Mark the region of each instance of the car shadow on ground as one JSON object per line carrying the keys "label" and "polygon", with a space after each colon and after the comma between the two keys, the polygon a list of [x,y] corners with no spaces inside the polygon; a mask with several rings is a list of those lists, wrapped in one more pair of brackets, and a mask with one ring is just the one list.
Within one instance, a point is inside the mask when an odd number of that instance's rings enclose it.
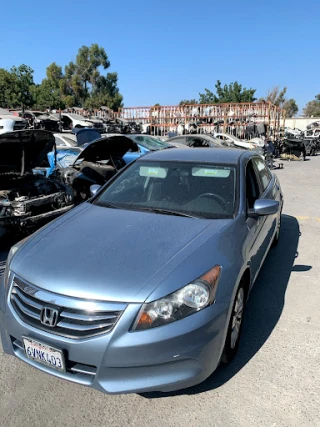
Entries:
{"label": "car shadow on ground", "polygon": [[254,356],[261,348],[267,340],[276,326],[281,316],[285,302],[285,295],[290,277],[292,271],[301,272],[310,270],[313,267],[304,265],[294,265],[296,258],[298,258],[298,243],[300,235],[299,224],[296,218],[282,214],[282,225],[280,239],[277,247],[270,250],[254,286],[247,304],[245,314],[241,340],[238,353],[233,361],[228,365],[220,365],[218,369],[204,382],[196,386],[190,388],[169,393],[154,392],[144,393],[140,395],[146,398],[157,398],[189,394],[189,395],[202,393],[219,387],[227,382],[241,370]]}

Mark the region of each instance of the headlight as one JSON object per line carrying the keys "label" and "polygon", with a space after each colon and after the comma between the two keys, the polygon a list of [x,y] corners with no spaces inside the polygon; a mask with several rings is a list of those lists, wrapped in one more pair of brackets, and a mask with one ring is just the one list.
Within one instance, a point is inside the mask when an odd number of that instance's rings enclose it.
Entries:
{"label": "headlight", "polygon": [[132,329],[134,331],[144,330],[153,328],[167,324],[182,319],[207,307],[214,302],[218,283],[221,271],[221,266],[216,266],[198,279],[177,291],[165,297],[150,303],[144,304],[141,309],[136,319]]}
{"label": "headlight", "polygon": [[12,246],[10,250],[6,261],[6,265],[4,275],[4,281],[6,287],[8,279],[9,276],[10,266],[12,259],[16,253],[20,248],[28,239],[31,236],[29,236],[24,239],[18,242]]}

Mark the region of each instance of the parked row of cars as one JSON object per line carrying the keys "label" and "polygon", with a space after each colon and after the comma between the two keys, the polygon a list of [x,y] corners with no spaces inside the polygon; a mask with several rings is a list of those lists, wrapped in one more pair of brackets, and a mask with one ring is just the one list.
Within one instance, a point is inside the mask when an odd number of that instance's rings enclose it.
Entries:
{"label": "parked row of cars", "polygon": [[[75,136],[57,134],[57,143],[66,142],[57,151],[54,134],[44,130],[28,130],[0,135],[0,223],[22,228],[39,221],[64,214],[11,248],[4,275],[0,280],[0,334],[4,352],[52,375],[108,393],[122,393],[154,391],[166,392],[192,386],[203,381],[214,372],[221,362],[228,363],[235,357],[240,341],[243,317],[249,295],[269,249],[277,244],[280,234],[283,197],[278,178],[272,174],[258,151],[230,148],[223,140],[184,135],[184,139],[161,142],[150,139],[147,155],[141,155],[142,146],[146,150],[145,135],[114,135],[88,141],[88,130],[79,130]],[[63,149],[77,151],[75,158],[59,157]],[[58,161],[52,171],[52,156]]]}
{"label": "parked row of cars", "polygon": [[[257,138],[253,141],[243,141],[229,134],[203,135],[194,134],[177,136],[164,141],[152,136],[143,134],[101,134],[98,130],[91,128],[74,128],[72,133],[54,133],[42,130],[29,130],[0,134],[1,183],[0,194],[0,235],[8,230],[20,233],[29,233],[47,221],[65,212],[72,207],[91,198],[91,186],[96,185],[103,185],[128,164],[149,152],[177,147],[192,148],[222,148],[226,149],[237,148],[254,152],[263,158],[265,153],[264,141]],[[303,141],[293,139],[282,142],[279,153],[296,158],[304,158],[317,152],[316,146]]]}
{"label": "parked row of cars", "polygon": [[[65,111],[60,113],[51,113],[39,111],[19,110],[10,110],[0,109],[0,117],[8,120],[3,128],[0,127],[0,133],[10,132],[17,129],[17,123],[20,123],[20,129],[33,129],[48,130],[54,132],[71,132],[72,129],[77,128],[91,128],[96,130],[100,133],[137,133],[141,132],[141,128],[139,124],[122,119],[111,120],[106,118],[90,117],[86,117],[79,114],[71,113]],[[6,115],[3,118],[1,115]]]}

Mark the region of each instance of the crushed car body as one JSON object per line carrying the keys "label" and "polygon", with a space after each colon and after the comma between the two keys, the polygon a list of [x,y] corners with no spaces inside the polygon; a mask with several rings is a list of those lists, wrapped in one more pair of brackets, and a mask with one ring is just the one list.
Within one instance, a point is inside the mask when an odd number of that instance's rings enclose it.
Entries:
{"label": "crushed car body", "polygon": [[32,231],[48,221],[67,211],[73,207],[73,190],[64,184],[44,176],[49,165],[47,157],[49,151],[55,150],[55,141],[51,132],[39,130],[23,130],[0,135],[0,231],[12,231],[19,234],[25,231]]}

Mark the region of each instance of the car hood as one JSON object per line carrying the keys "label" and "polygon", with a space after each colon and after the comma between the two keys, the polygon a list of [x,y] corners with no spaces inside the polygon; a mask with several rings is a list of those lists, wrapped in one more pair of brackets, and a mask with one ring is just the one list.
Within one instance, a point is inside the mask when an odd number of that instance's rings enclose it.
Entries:
{"label": "car hood", "polygon": [[22,122],[26,120],[22,118],[11,114],[0,114],[0,119],[8,119],[12,120],[16,122]]}
{"label": "car hood", "polygon": [[23,174],[29,172],[36,167],[48,167],[49,165],[47,157],[48,153],[55,149],[55,140],[53,135],[51,132],[39,130],[21,130],[19,131],[5,133],[0,135],[0,173],[11,172]]}
{"label": "car hood", "polygon": [[111,157],[118,157],[122,158],[128,151],[136,152],[139,151],[137,144],[130,139],[124,136],[110,136],[112,137],[102,138],[92,142],[87,145],[75,160],[75,164],[79,159],[81,159],[86,161],[95,162],[100,159],[105,160]]}
{"label": "car hood", "polygon": [[47,115],[43,114],[45,115],[40,115],[36,116],[36,119],[40,120],[49,121],[53,121],[58,122],[59,120],[60,119]]}
{"label": "car hood", "polygon": [[68,296],[99,300],[130,302],[143,302],[168,275],[172,272],[205,241],[214,233],[218,233],[231,220],[220,220],[214,221],[201,219],[185,218],[141,212],[106,208],[84,203],[48,226],[29,240],[13,259],[11,267],[14,272],[27,281],[43,289]]}

